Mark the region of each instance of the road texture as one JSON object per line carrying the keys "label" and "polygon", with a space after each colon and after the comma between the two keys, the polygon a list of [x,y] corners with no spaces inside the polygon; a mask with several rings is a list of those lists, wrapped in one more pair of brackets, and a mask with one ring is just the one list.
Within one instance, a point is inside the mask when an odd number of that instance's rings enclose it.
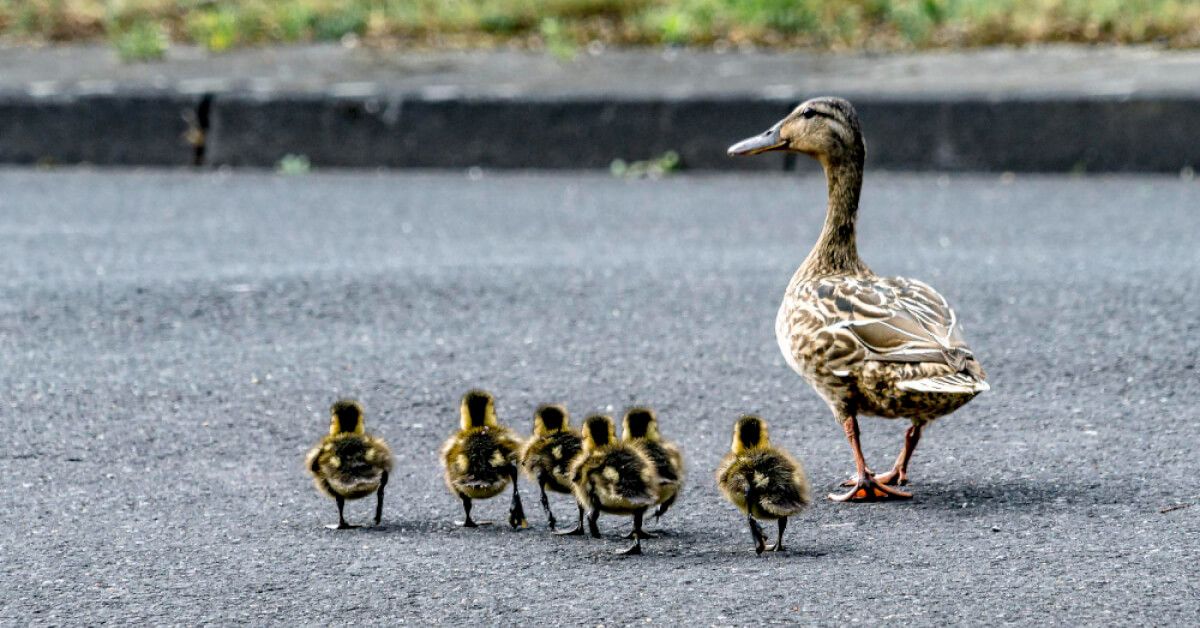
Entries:
{"label": "road texture", "polygon": [[[1200,542],[1197,467],[1200,331],[1200,184],[1169,177],[1073,178],[869,175],[860,221],[861,251],[877,272],[921,277],[942,291],[957,308],[994,389],[926,432],[912,469],[916,498],[908,503],[841,506],[822,500],[789,527],[790,553],[756,558],[742,518],[718,496],[711,477],[739,412],[758,411],[772,423],[774,439],[802,459],[819,495],[852,471],[850,452],[827,408],[784,364],[773,339],[774,314],[784,286],[814,240],[823,207],[823,180],[805,175],[678,177],[658,182],[618,180],[599,175],[325,174],[290,177],[261,174],[0,170],[0,352],[6,444],[0,451],[0,623],[484,623],[882,624],[1118,623],[1195,624],[1200,618],[1195,561]],[[550,537],[530,482],[521,484],[533,529],[455,529],[460,504],[442,487],[435,450],[457,422],[456,399],[472,385],[495,391],[501,418],[526,434],[537,402],[564,401],[575,416],[649,402],[688,456],[689,486],[642,557],[616,557],[627,520],[602,516],[603,541]],[[362,399],[372,429],[392,442],[397,459],[383,526],[342,533],[322,528],[337,517],[332,502],[315,494],[301,466],[304,452],[326,428],[328,403],[345,394]],[[884,469],[900,447],[903,424],[868,418],[863,424],[869,462]],[[504,519],[504,499],[479,504],[479,516]],[[371,505],[350,504],[350,520],[366,523]],[[572,506],[559,496],[555,511],[569,521]]]}

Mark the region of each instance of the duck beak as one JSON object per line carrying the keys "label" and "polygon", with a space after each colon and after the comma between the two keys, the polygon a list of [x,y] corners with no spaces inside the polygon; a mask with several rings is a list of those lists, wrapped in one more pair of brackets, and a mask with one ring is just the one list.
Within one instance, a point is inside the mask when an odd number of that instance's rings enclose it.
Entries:
{"label": "duck beak", "polygon": [[782,149],[786,143],[780,136],[781,123],[773,126],[762,134],[756,135],[741,141],[729,147],[727,151],[729,156],[747,156]]}

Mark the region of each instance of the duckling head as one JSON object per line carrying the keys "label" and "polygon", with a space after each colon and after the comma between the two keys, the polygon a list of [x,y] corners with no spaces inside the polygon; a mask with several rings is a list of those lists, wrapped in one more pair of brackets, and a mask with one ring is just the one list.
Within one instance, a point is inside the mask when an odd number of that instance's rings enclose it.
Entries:
{"label": "duckling head", "polygon": [[549,404],[545,404],[536,409],[534,419],[534,434],[538,436],[544,436],[562,431],[568,428],[569,422],[569,416],[565,408],[561,405]]}
{"label": "duckling head", "polygon": [[350,399],[342,399],[335,402],[331,407],[331,414],[330,435],[345,433],[364,433],[363,408],[357,401]]}
{"label": "duckling head", "polygon": [[615,425],[611,417],[597,414],[587,417],[584,422],[583,431],[583,448],[589,450],[606,446],[616,441]]}
{"label": "duckling head", "polygon": [[494,399],[489,392],[479,389],[473,389],[464,394],[460,405],[461,425],[463,430],[475,427],[492,426],[497,425],[497,421],[494,408]]}
{"label": "duckling head", "polygon": [[824,164],[851,161],[861,165],[865,157],[865,145],[856,111],[848,101],[834,97],[820,97],[806,101],[795,108],[790,114],[762,133],[743,140],[729,147],[728,152],[729,156],[748,156],[773,151],[785,151],[805,154],[817,159]]}
{"label": "duckling head", "polygon": [[760,417],[753,415],[743,415],[736,423],[734,428],[731,451],[736,455],[756,448],[769,446],[769,441],[766,423]]}
{"label": "duckling head", "polygon": [[660,440],[656,415],[652,409],[647,407],[633,407],[626,412],[623,419],[623,439],[628,440],[639,438],[655,441]]}

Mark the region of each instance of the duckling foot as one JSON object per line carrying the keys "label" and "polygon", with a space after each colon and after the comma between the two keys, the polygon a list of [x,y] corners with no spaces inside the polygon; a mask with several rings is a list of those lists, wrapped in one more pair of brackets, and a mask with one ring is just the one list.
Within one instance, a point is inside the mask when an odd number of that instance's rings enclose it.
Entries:
{"label": "duckling foot", "polygon": [[629,548],[625,550],[618,552],[618,555],[642,555],[642,550],[639,542],[635,542],[635,544]]}
{"label": "duckling foot", "polygon": [[766,547],[766,551],[776,552],[780,552],[784,551],[784,547],[782,543],[782,538],[787,525],[787,517],[782,517],[777,521],[778,533],[777,540],[775,544]]}
{"label": "duckling foot", "polygon": [[582,506],[578,506],[579,517],[577,526],[570,530],[553,532],[557,536],[582,536],[585,534],[584,525],[584,510]]}
{"label": "duckling foot", "polygon": [[850,502],[854,503],[863,502],[885,501],[901,499],[911,499],[913,494],[899,490],[878,482],[871,474],[867,473],[857,478],[851,489],[843,494],[829,494],[828,498],[833,501],[840,502]]}

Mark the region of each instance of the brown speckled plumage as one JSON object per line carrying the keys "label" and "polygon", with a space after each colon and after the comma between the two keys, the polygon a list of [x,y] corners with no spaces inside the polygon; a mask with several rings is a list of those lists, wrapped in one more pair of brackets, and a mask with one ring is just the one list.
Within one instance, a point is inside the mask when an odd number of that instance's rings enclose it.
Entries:
{"label": "brown speckled plumage", "polygon": [[874,489],[870,471],[861,460],[856,417],[862,415],[909,419],[913,424],[894,469],[881,478],[881,483],[906,482],[906,467],[923,425],[957,409],[988,388],[983,369],[964,340],[961,326],[945,298],[923,282],[899,277],[879,277],[858,257],[855,229],[866,149],[856,113],[850,103],[837,98],[818,98],[804,103],[767,132],[731,147],[730,154],[755,154],[773,149],[804,153],[820,161],[826,174],[829,197],[826,218],[817,243],[791,279],[776,319],[776,337],[787,363],[813,386],[845,429],[855,453],[858,476],[855,490],[837,499],[857,501],[911,496],[896,489]]}

